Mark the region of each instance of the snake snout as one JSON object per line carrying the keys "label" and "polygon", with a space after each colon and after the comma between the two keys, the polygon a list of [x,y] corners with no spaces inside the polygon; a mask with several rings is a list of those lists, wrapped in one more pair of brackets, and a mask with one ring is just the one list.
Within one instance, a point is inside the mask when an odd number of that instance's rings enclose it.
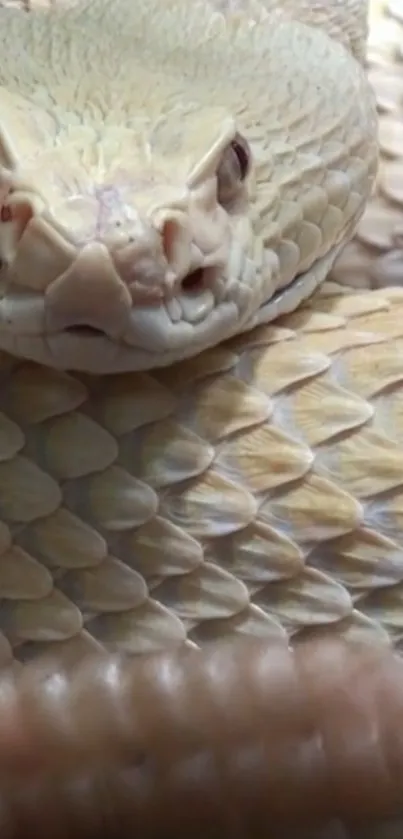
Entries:
{"label": "snake snout", "polygon": [[109,258],[108,250],[102,244],[96,243],[85,246],[69,269],[49,286],[45,295],[46,323],[49,332],[62,331],[74,332],[78,334],[103,334],[116,339],[121,335],[127,325],[131,309],[131,296],[126,286],[117,275]]}

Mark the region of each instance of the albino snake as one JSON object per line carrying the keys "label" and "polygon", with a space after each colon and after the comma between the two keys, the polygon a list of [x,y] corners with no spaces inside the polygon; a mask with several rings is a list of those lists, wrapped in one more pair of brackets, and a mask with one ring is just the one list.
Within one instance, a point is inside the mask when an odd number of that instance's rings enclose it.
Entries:
{"label": "albino snake", "polygon": [[27,661],[47,649],[69,665],[94,650],[142,653],[243,634],[278,640],[332,634],[400,646],[403,629],[403,293],[398,289],[353,294],[323,281],[359,222],[374,184],[377,161],[375,102],[364,68],[366,17],[365,2],[186,2],[182,0],[93,0],[87,5],[74,2],[25,14],[14,8],[1,9],[0,147],[1,163],[0,255],[2,263],[0,314],[1,380],[0,451],[0,666]]}

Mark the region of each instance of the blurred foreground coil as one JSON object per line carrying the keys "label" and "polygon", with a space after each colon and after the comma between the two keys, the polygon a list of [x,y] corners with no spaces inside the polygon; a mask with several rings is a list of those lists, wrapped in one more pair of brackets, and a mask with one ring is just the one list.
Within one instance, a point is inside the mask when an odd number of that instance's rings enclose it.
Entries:
{"label": "blurred foreground coil", "polygon": [[235,643],[206,647],[203,651],[185,650],[134,659],[101,656],[90,658],[67,674],[55,665],[38,662],[0,680],[0,836],[4,839],[33,836],[72,837],[193,837],[289,839],[391,839],[403,835],[403,744],[400,724],[403,711],[403,662],[387,650],[333,640],[304,643],[292,650],[286,645],[240,639]]}

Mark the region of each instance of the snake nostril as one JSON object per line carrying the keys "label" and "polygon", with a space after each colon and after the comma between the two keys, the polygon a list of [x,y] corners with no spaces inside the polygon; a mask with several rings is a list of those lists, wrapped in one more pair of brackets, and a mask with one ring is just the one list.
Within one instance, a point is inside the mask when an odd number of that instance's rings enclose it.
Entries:
{"label": "snake nostril", "polygon": [[204,287],[204,273],[203,269],[199,268],[185,276],[181,284],[182,291],[188,293],[196,293],[202,291]]}

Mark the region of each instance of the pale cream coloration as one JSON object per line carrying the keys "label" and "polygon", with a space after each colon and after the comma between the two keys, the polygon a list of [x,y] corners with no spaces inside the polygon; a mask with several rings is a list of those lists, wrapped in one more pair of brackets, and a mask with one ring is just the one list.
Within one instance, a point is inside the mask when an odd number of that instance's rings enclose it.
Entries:
{"label": "pale cream coloration", "polygon": [[[91,0],[40,8],[27,15],[8,8],[0,10],[2,57],[0,72],[0,199],[4,208],[0,220],[0,253],[4,266],[1,277],[0,346],[5,350],[58,368],[103,373],[150,369],[172,363],[293,309],[323,281],[344,243],[352,236],[371,191],[377,165],[376,122],[373,96],[362,66],[367,22],[365,0],[234,2],[219,0]],[[226,149],[237,132],[246,138],[251,148],[251,168],[229,206],[221,206],[217,192],[217,172]]]}
{"label": "pale cream coloration", "polygon": [[100,377],[69,375],[7,356],[1,357],[2,407],[0,426],[0,666],[13,658],[22,661],[49,650],[73,660],[93,648],[143,653],[183,643],[194,644],[239,633],[287,639],[310,632],[367,638],[369,642],[402,644],[403,624],[403,295],[402,289],[352,294],[326,286],[296,312],[177,365],[153,372]]}
{"label": "pale cream coloration", "polygon": [[71,662],[95,647],[137,654],[182,644],[201,645],[208,639],[244,634],[287,639],[308,634],[351,636],[402,647],[403,623],[403,295],[401,289],[354,294],[326,283],[312,299],[271,325],[263,325],[166,369],[101,376],[57,371],[5,353],[0,355],[1,404],[0,421],[0,666],[16,665],[48,649]]}

